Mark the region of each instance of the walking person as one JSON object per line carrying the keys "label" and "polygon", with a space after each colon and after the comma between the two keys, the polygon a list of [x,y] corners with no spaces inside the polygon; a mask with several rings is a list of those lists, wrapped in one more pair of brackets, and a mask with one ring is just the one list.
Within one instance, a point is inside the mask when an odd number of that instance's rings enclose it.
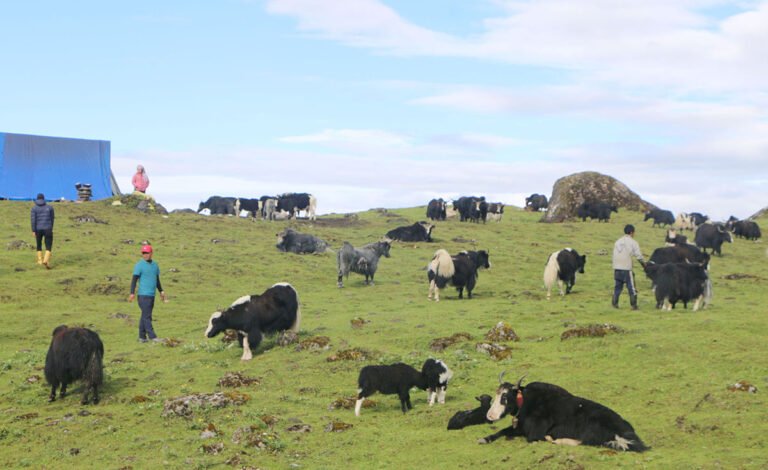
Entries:
{"label": "walking person", "polygon": [[629,224],[624,227],[624,235],[615,242],[612,260],[615,284],[612,300],[612,306],[618,309],[618,300],[625,284],[630,298],[630,303],[632,310],[638,310],[637,299],[637,292],[632,268],[633,262],[632,257],[636,258],[644,269],[646,265],[644,260],[638,243],[634,238],[635,229],[633,225]]}
{"label": "walking person", "polygon": [[132,183],[135,192],[145,193],[149,185],[149,179],[146,173],[145,169],[142,165],[138,165],[136,173],[132,176]]}
{"label": "walking person", "polygon": [[152,245],[146,244],[141,247],[142,259],[135,265],[133,273],[128,301],[131,302],[135,299],[136,286],[138,281],[138,304],[141,311],[141,318],[139,324],[139,342],[143,343],[150,341],[160,342],[163,339],[158,338],[152,326],[152,315],[155,299],[155,292],[159,290],[162,301],[167,303],[167,298],[160,281],[160,270],[158,264],[152,260],[153,252]]}
{"label": "walking person", "polygon": [[[54,211],[53,207],[47,204],[43,193],[39,193],[34,201],[35,203],[31,210],[31,227],[33,235],[36,239],[37,259],[37,264],[43,265],[50,270],[51,253],[53,241]],[[42,250],[42,245],[44,239],[46,250],[44,256]]]}

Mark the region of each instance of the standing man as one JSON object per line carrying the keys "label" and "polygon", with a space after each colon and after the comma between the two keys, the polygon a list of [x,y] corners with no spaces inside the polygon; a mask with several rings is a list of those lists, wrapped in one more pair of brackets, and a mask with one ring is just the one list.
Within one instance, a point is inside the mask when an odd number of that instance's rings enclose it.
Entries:
{"label": "standing man", "polygon": [[138,292],[138,302],[141,312],[141,318],[139,324],[139,342],[144,343],[148,341],[162,342],[155,333],[152,326],[152,315],[155,298],[155,290],[159,291],[162,300],[167,303],[167,298],[161,286],[160,279],[160,270],[158,264],[152,260],[153,250],[152,245],[146,244],[141,247],[142,260],[138,261],[134,268],[128,300],[131,303],[135,297],[135,293],[137,281],[139,285]]}
{"label": "standing man", "polygon": [[[53,239],[54,211],[53,207],[46,204],[44,193],[39,193],[36,198],[35,203],[31,210],[31,227],[33,235],[36,239],[37,257],[37,264],[45,265],[46,269],[50,269],[51,254]],[[44,237],[46,249],[44,257],[42,251],[42,243]]]}
{"label": "standing man", "polygon": [[614,272],[615,286],[612,301],[612,306],[618,309],[618,300],[625,283],[630,297],[630,302],[632,310],[638,310],[637,301],[637,291],[635,285],[634,276],[632,270],[633,257],[637,259],[644,269],[646,265],[644,260],[638,242],[634,240],[635,229],[633,225],[629,224],[624,227],[624,235],[615,242],[612,260]]}

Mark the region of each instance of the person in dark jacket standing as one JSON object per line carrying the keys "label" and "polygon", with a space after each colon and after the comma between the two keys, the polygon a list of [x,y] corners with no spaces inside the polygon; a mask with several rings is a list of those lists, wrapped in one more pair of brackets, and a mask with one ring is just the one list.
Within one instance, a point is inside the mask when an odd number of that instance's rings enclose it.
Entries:
{"label": "person in dark jacket standing", "polygon": [[[53,241],[54,211],[53,207],[47,204],[43,193],[39,193],[36,198],[35,203],[31,210],[31,226],[33,235],[36,239],[37,257],[37,264],[41,264],[50,270],[51,253]],[[42,250],[42,244],[44,238],[46,250],[44,256]]]}
{"label": "person in dark jacket standing", "polygon": [[152,245],[146,244],[141,247],[142,260],[138,261],[134,268],[128,301],[132,302],[135,297],[136,286],[138,281],[138,302],[141,312],[141,318],[139,324],[139,342],[153,341],[158,342],[162,341],[155,333],[152,324],[152,315],[155,298],[155,292],[159,290],[162,301],[166,302],[167,298],[160,282],[160,270],[158,264],[152,260],[153,250]]}

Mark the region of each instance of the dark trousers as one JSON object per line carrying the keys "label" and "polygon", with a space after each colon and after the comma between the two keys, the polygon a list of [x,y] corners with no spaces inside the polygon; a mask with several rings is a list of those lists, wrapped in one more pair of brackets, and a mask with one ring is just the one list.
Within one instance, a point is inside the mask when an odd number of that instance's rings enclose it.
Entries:
{"label": "dark trousers", "polygon": [[53,239],[53,229],[47,229],[45,230],[38,230],[35,232],[36,238],[36,245],[37,251],[42,251],[42,244],[44,238],[47,251],[51,251],[52,247]]}
{"label": "dark trousers", "polygon": [[141,310],[141,316],[139,324],[139,339],[152,339],[157,337],[152,326],[152,314],[155,298],[154,296],[143,296],[139,295],[136,299]]}
{"label": "dark trousers", "polygon": [[630,298],[631,305],[634,307],[637,303],[637,292],[635,287],[634,276],[632,270],[620,270],[616,269],[614,272],[615,287],[613,297],[613,305],[616,306],[620,295],[623,289],[624,285],[626,285]]}

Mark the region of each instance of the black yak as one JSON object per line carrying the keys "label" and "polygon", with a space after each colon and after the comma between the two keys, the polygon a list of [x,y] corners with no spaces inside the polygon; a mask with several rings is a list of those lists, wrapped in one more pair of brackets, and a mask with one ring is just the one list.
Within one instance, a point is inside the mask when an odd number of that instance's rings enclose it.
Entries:
{"label": "black yak", "polygon": [[60,394],[61,398],[65,397],[68,384],[81,379],[83,383],[83,393],[81,404],[86,405],[88,401],[89,392],[92,392],[92,403],[97,405],[99,401],[98,388],[103,382],[103,362],[104,349],[103,344],[97,333],[86,328],[74,327],[70,328],[65,325],[60,325],[53,330],[51,343],[47,354],[44,372],[47,381],[51,386],[49,401],[56,401],[56,389],[61,385]]}

